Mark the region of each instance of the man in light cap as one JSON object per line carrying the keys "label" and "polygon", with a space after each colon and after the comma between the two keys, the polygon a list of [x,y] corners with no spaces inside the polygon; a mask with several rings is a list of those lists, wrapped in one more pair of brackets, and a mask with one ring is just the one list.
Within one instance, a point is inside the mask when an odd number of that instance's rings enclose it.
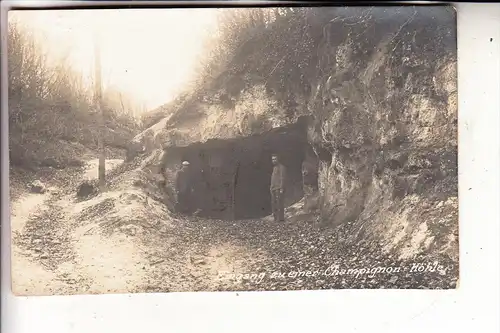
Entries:
{"label": "man in light cap", "polygon": [[190,163],[187,161],[183,161],[181,169],[177,172],[176,185],[178,197],[178,211],[182,213],[189,213],[190,211],[191,194],[193,189],[189,167]]}

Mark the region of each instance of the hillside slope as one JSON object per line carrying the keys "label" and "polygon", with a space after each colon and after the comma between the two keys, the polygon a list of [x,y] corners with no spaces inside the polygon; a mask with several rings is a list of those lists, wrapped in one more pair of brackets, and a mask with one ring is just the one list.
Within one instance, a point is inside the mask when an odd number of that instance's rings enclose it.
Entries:
{"label": "hillside slope", "polygon": [[[47,201],[50,207],[18,219],[24,226],[16,236],[16,246],[56,275],[65,285],[59,286],[50,280],[41,292],[70,293],[326,289],[333,288],[455,288],[458,282],[457,93],[455,12],[449,7],[387,8],[307,8],[255,10],[249,25],[233,25],[236,44],[220,52],[228,56],[200,81],[196,89],[187,93],[174,109],[168,105],[150,119],[152,125],[128,142],[128,160],[109,172],[107,190],[84,200],[75,197],[75,181],[81,181],[81,175],[61,175],[62,184]],[[183,155],[192,157],[192,165],[198,164],[202,151],[215,168],[240,161],[265,161],[252,165],[270,169],[266,147],[273,144],[291,156],[302,139],[309,148],[304,161],[317,179],[317,185],[301,193],[304,197],[288,201],[287,223],[274,223],[264,212],[245,219],[181,216],[175,212],[174,176]],[[256,178],[249,163],[240,201],[250,206],[252,198],[269,196],[265,171]],[[281,133],[293,127],[303,129],[291,142]],[[441,268],[423,272],[413,270],[414,264],[435,265]],[[161,121],[155,118],[167,108],[169,113]],[[40,253],[41,238],[49,245]],[[227,184],[220,182],[216,187],[223,192]],[[201,195],[201,204],[211,199]],[[63,236],[54,236],[55,230]]]}
{"label": "hillside slope", "polygon": [[170,117],[168,125],[149,132],[151,136],[161,138],[153,149],[157,149],[170,138],[180,144],[217,138],[228,138],[242,136],[293,122],[301,115],[313,115],[309,128],[309,141],[314,147],[329,150],[332,159],[322,161],[318,170],[321,196],[321,217],[325,224],[345,227],[346,243],[370,239],[387,250],[403,258],[421,253],[444,254],[458,260],[457,91],[455,13],[452,7],[406,7],[402,8],[367,8],[360,13],[359,9],[334,8],[328,9],[295,9],[254,33],[251,38],[242,44],[223,73],[207,84],[203,96],[194,98]]}

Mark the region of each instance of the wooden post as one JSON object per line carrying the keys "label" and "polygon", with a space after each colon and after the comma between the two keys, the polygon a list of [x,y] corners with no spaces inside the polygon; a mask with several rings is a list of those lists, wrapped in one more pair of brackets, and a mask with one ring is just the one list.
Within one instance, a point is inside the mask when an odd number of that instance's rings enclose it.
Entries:
{"label": "wooden post", "polygon": [[239,162],[240,161],[236,162],[236,168],[233,175],[232,179],[231,194],[231,217],[233,221],[236,219],[236,189],[238,176],[239,168]]}
{"label": "wooden post", "polygon": [[101,191],[105,189],[106,184],[105,175],[105,156],[104,133],[104,124],[105,120],[104,115],[104,109],[102,103],[102,95],[101,72],[101,53],[100,44],[99,31],[96,31],[95,38],[95,103],[97,110],[99,119],[98,130],[98,142],[99,158],[98,173],[99,187]]}

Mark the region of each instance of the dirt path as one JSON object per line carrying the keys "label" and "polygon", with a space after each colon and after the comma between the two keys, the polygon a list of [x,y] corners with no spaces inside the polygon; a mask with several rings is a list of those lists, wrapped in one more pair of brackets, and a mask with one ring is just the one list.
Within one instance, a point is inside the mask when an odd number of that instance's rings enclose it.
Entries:
{"label": "dirt path", "polygon": [[[99,216],[92,215],[82,219],[86,210],[99,215],[99,206],[107,203],[106,199],[116,199],[124,194],[120,191],[106,192],[87,201],[77,201],[74,194],[68,194],[60,188],[53,188],[44,194],[25,193],[12,203],[12,216],[11,220],[13,241],[12,274],[13,292],[17,295],[91,294],[160,291],[178,291],[219,290],[235,287],[241,282],[231,276],[244,270],[248,262],[252,260],[252,254],[247,253],[244,249],[227,242],[219,244],[207,244],[191,238],[190,229],[179,225],[178,230],[183,236],[159,233],[153,237],[143,237],[125,232],[104,232]],[[98,160],[91,160],[78,177],[82,180],[90,180],[97,175]],[[108,160],[106,169],[111,170],[121,164],[122,160]],[[131,219],[133,215],[124,208],[119,210],[123,220]],[[189,225],[192,221],[184,221]]]}
{"label": "dirt path", "polygon": [[73,237],[76,256],[75,260],[77,269],[80,274],[89,278],[86,288],[82,292],[94,294],[105,293],[113,293],[134,292],[144,279],[144,271],[139,269],[146,261],[144,254],[129,237],[123,234],[115,234],[110,237],[105,238],[97,232],[86,232],[88,225],[75,230]]}
{"label": "dirt path", "polygon": [[[145,268],[147,278],[143,287],[144,291],[159,292],[220,291],[235,290],[241,289],[243,280],[238,275],[243,272],[251,273],[250,263],[254,262],[258,255],[245,247],[239,246],[231,242],[226,242],[218,244],[210,244],[198,242],[189,242],[182,236],[178,236],[176,243],[170,244],[163,249],[158,248],[158,243],[148,248],[155,249],[155,256]],[[172,250],[171,246],[177,247]]]}
{"label": "dirt path", "polygon": [[43,211],[46,207],[44,204],[50,198],[50,194],[31,194],[23,195],[11,205],[11,228],[14,241],[12,243],[12,281],[13,293],[17,295],[27,294],[48,295],[66,290],[64,284],[57,281],[57,275],[44,267],[33,259],[29,252],[22,249],[15,240],[18,237],[22,237],[22,233],[25,226],[32,214]]}
{"label": "dirt path", "polygon": [[[79,227],[75,222],[74,208],[75,204],[74,196],[61,194],[60,189],[53,188],[48,192],[41,194],[28,193],[20,196],[12,205],[11,224],[13,241],[12,252],[12,278],[13,292],[17,295],[42,295],[121,292],[133,291],[142,283],[143,275],[137,268],[144,260],[134,243],[124,235],[115,235],[105,238],[98,234],[87,232],[90,226],[84,225]],[[88,179],[97,174],[97,160],[91,160],[81,178]],[[111,170],[122,162],[121,160],[107,160],[107,170]]]}

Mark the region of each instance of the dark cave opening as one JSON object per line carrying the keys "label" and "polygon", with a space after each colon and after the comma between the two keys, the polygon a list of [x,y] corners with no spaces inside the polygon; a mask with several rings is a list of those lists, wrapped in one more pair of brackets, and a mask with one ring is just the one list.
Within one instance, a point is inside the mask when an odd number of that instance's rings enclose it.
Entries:
{"label": "dark cave opening", "polygon": [[297,123],[288,126],[277,128],[265,133],[240,138],[228,139],[215,139],[196,143],[183,147],[170,147],[169,156],[175,159],[177,164],[184,160],[191,162],[189,167],[194,186],[190,202],[190,211],[198,211],[198,215],[209,218],[241,220],[245,219],[260,218],[271,214],[271,198],[269,190],[273,166],[271,160],[272,154],[276,154],[287,170],[285,201],[286,207],[300,200],[304,196],[302,174],[302,168],[308,143],[305,128],[301,124]]}
{"label": "dark cave opening", "polygon": [[237,168],[235,180],[235,219],[241,219],[265,216],[271,212],[271,198],[269,190],[270,180],[272,171],[271,154],[263,152],[256,160],[249,162],[240,164]]}

